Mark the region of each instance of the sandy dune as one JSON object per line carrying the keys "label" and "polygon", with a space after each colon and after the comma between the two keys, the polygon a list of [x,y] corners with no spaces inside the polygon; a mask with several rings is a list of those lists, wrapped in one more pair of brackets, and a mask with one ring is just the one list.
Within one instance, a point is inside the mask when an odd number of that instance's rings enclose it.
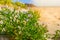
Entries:
{"label": "sandy dune", "polygon": [[32,9],[38,10],[40,13],[40,17],[41,15],[40,19],[40,23],[46,25],[47,25],[47,27],[49,31],[49,33],[54,34],[54,33],[56,30],[60,30],[60,7],[41,7],[37,8],[33,7]]}

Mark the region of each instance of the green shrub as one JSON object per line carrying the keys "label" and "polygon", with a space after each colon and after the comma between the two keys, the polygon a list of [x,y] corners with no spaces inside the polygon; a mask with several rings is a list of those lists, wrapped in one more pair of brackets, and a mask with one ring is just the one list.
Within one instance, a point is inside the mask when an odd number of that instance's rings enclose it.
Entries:
{"label": "green shrub", "polygon": [[19,2],[15,2],[15,5],[20,6],[21,8],[25,8],[28,7],[24,4]]}
{"label": "green shrub", "polygon": [[53,37],[51,38],[54,40],[60,40],[60,30],[57,30]]}
{"label": "green shrub", "polygon": [[23,8],[27,8],[27,6],[26,5],[22,3],[17,1],[18,2],[12,2],[15,0],[0,0],[0,4],[3,5],[11,6],[15,8],[16,9],[19,7]]}
{"label": "green shrub", "polygon": [[16,12],[16,10],[14,10],[12,11],[7,8],[8,9],[4,8],[6,9],[2,9],[0,12],[0,34],[5,35],[3,34],[7,35],[5,34],[12,36],[10,37],[14,37],[15,40],[46,40],[46,35],[45,34],[47,31],[48,30],[37,22],[39,17],[40,17],[38,12],[29,10],[26,12],[27,11],[22,11]]}

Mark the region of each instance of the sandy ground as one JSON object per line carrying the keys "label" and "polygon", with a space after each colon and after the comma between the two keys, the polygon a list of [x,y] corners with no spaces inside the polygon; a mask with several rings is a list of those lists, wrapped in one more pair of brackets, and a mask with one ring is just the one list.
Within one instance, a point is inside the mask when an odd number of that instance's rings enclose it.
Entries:
{"label": "sandy ground", "polygon": [[[57,30],[60,30],[60,7],[36,7],[38,8],[34,7],[32,9],[39,11],[40,15],[39,23],[42,24],[47,25],[47,28],[49,32],[47,33],[51,34],[55,34],[56,29]],[[49,40],[53,40],[51,39],[46,39]]]}
{"label": "sandy ground", "polygon": [[46,25],[47,25],[47,29],[48,29],[50,34],[54,34],[56,30],[60,30],[60,7],[36,7],[38,8],[33,7],[32,9],[38,10],[40,13],[40,17],[41,15],[40,19],[40,23]]}

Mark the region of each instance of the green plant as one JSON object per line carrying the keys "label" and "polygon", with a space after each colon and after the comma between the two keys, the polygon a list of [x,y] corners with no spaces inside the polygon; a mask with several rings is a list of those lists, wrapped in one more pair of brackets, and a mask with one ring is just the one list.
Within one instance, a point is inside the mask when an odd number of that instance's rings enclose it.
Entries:
{"label": "green plant", "polygon": [[40,17],[38,12],[29,10],[26,12],[27,11],[22,11],[16,12],[16,10],[14,10],[12,11],[7,8],[5,8],[1,10],[0,13],[0,34],[5,35],[3,34],[7,35],[5,34],[9,35],[15,39],[13,40],[47,40],[46,37],[45,33],[47,32],[47,29],[41,25],[40,26],[38,22],[37,22],[39,17]]}
{"label": "green plant", "polygon": [[0,0],[0,4],[11,4],[12,2],[12,0]]}
{"label": "green plant", "polygon": [[53,37],[51,38],[54,40],[60,40],[60,30],[57,30]]}
{"label": "green plant", "polygon": [[24,4],[19,2],[15,2],[15,5],[20,6],[21,8],[25,8],[28,7]]}
{"label": "green plant", "polygon": [[18,7],[24,8],[28,8],[27,7],[25,4],[18,2],[12,2],[15,0],[0,0],[0,4],[9,6],[13,6],[16,10]]}

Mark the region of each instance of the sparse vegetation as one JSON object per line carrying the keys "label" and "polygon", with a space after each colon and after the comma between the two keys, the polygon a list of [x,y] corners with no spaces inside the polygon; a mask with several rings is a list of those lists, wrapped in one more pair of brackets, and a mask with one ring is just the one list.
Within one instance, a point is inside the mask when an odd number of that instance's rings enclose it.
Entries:
{"label": "sparse vegetation", "polygon": [[57,30],[53,37],[51,38],[54,40],[60,40],[60,30]]}

